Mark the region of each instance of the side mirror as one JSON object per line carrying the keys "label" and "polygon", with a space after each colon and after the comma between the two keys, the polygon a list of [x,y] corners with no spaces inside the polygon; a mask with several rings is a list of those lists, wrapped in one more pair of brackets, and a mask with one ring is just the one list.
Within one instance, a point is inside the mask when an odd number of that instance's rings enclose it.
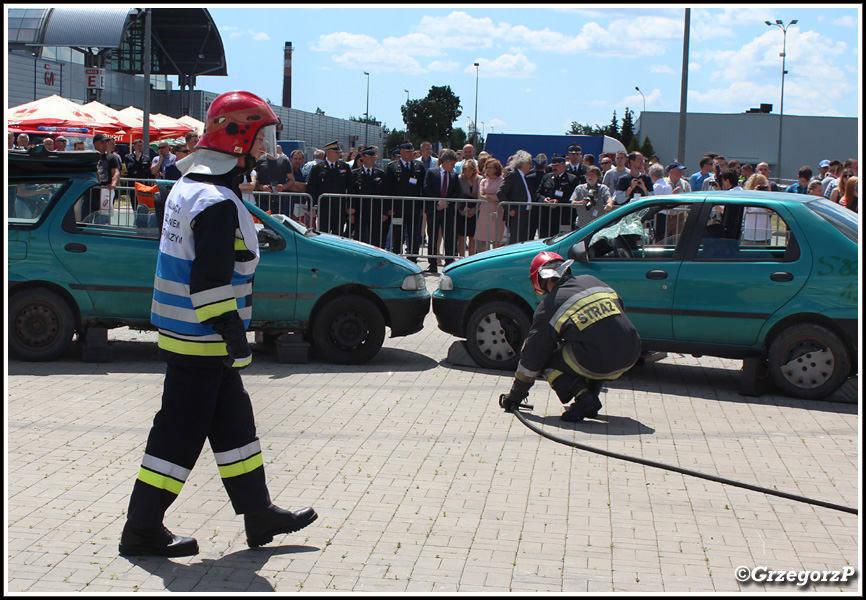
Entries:
{"label": "side mirror", "polygon": [[572,259],[580,263],[587,263],[589,262],[586,250],[586,245],[584,240],[581,241],[575,244],[569,249],[568,254],[568,258]]}
{"label": "side mirror", "polygon": [[282,236],[271,230],[264,227],[263,229],[259,230],[257,235],[260,246],[267,246],[267,249],[274,251],[278,251],[284,249],[286,246],[286,242]]}

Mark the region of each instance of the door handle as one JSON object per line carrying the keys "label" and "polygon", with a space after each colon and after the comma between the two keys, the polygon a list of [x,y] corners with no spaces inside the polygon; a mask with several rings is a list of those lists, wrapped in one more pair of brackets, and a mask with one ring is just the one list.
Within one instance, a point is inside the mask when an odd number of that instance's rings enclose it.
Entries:
{"label": "door handle", "polygon": [[65,250],[76,253],[82,253],[87,251],[87,247],[83,244],[77,243],[69,243],[65,245]]}
{"label": "door handle", "polygon": [[652,270],[646,273],[646,278],[655,280],[659,280],[666,279],[668,276],[667,272],[663,270]]}
{"label": "door handle", "polygon": [[793,274],[786,272],[776,272],[770,275],[770,279],[774,281],[792,281],[794,278]]}

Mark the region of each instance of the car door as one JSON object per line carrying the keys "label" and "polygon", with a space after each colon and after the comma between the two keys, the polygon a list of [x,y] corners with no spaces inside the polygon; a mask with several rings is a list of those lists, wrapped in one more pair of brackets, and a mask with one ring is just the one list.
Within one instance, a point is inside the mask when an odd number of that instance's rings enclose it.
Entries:
{"label": "car door", "polygon": [[92,300],[95,316],[102,319],[142,320],[149,322],[158,247],[159,230],[152,212],[137,214],[131,210],[122,195],[110,209],[82,215],[80,210],[87,204],[91,193],[98,193],[100,188],[94,187],[84,193],[63,217],[61,225],[51,231],[51,247],[57,259],[78,282],[71,286],[85,291]]}
{"label": "car door", "polygon": [[693,201],[680,201],[668,198],[653,202],[641,202],[631,209],[627,206],[621,209],[622,214],[617,220],[605,222],[603,226],[592,224],[587,227],[589,231],[581,238],[585,243],[589,262],[575,263],[571,269],[574,274],[586,273],[594,275],[615,289],[624,302],[626,312],[643,339],[669,340],[673,336],[672,315],[674,296],[674,285],[678,277],[683,249],[690,230],[690,216],[700,204]]}
{"label": "car door", "polygon": [[[253,215],[259,221],[256,225],[257,229],[266,229],[276,236],[269,240],[260,234],[260,257],[253,283],[253,300],[252,323],[257,327],[264,326],[275,329],[292,327],[299,324],[296,316],[298,269],[297,242],[296,237],[301,234],[284,215],[269,216],[254,207],[250,207]],[[281,226],[274,223],[275,219],[285,225]]]}
{"label": "car door", "polygon": [[673,315],[674,338],[679,341],[734,345],[754,345],[766,320],[782,306],[794,297],[805,283],[811,270],[811,255],[807,244],[798,242],[801,236],[792,217],[782,205],[774,205],[771,200],[721,199],[707,203],[701,216],[701,234],[690,249],[680,269],[676,284]]}

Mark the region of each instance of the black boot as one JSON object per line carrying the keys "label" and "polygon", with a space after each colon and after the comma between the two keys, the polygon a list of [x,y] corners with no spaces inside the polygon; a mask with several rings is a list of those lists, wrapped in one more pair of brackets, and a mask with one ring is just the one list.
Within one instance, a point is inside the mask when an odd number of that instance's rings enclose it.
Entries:
{"label": "black boot", "polygon": [[317,519],[317,515],[313,508],[309,507],[293,512],[275,506],[271,504],[265,509],[251,513],[244,514],[244,518],[247,537],[247,542],[250,547],[257,547],[271,542],[275,535],[295,532],[307,526]]}
{"label": "black boot", "polygon": [[119,554],[125,556],[146,556],[179,557],[195,555],[199,550],[197,542],[194,538],[177,536],[163,526],[157,528],[137,527],[127,521],[123,530],[119,547]]}
{"label": "black boot", "polygon": [[561,420],[568,422],[579,422],[586,418],[595,418],[602,407],[602,404],[597,395],[591,391],[586,391],[576,398],[574,402],[561,416]]}

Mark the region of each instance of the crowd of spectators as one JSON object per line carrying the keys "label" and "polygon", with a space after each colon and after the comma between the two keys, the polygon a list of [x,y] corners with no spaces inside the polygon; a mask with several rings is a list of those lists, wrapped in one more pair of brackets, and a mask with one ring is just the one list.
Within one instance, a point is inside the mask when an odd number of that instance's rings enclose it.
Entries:
{"label": "crowd of spectators", "polygon": [[[817,164],[817,173],[807,164],[798,169],[797,181],[783,188],[771,179],[769,163],[745,164],[708,151],[698,162],[698,169],[686,178],[686,167],[675,160],[665,167],[656,155],[647,160],[639,151],[583,155],[581,147],[573,143],[561,153],[531,155],[522,150],[509,157],[495,157],[466,143],[459,151],[444,148],[436,155],[430,142],[425,140],[418,149],[408,142],[396,148],[383,168],[378,146],[362,146],[344,153],[337,142],[315,152],[310,162],[299,148],[286,157],[279,144],[274,153],[263,151],[240,188],[245,198],[311,226],[316,221],[323,231],[351,237],[397,252],[416,255],[425,243],[429,255],[448,256],[472,254],[506,243],[513,243],[583,227],[606,212],[640,197],[704,191],[763,190],[821,196],[857,212],[858,159],[824,159]],[[101,155],[98,168],[100,182],[113,192],[120,176],[135,179],[178,179],[181,175],[175,163],[195,151],[198,135],[191,131],[180,144],[159,140],[156,153],[145,151],[142,140],[137,138],[122,160],[115,150],[113,137],[97,133],[93,146]],[[354,198],[323,207],[317,202],[322,194],[385,196],[393,199]],[[68,141],[63,135],[41,140],[47,151],[66,152]],[[31,148],[28,134],[8,134],[9,148]],[[414,207],[405,198],[432,197],[442,199]],[[313,196],[311,207],[301,202],[299,193]],[[83,150],[84,142],[76,141],[73,150]],[[430,270],[435,271],[438,263],[431,259]],[[319,207],[318,222],[311,211]]]}

